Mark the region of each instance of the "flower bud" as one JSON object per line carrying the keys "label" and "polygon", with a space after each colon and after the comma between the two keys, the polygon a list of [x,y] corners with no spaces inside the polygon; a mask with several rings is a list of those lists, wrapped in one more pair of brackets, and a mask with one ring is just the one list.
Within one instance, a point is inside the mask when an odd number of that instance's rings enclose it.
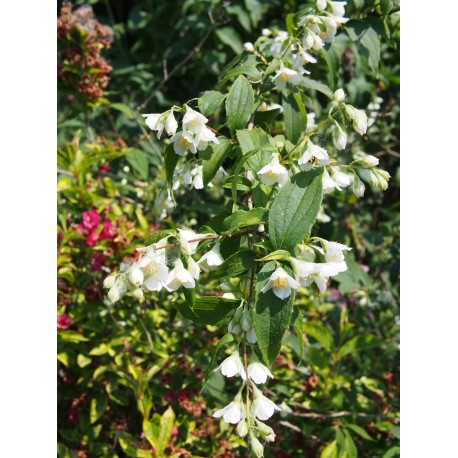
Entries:
{"label": "flower bud", "polygon": [[239,323],[242,318],[244,310],[243,306],[239,306],[236,310],[236,311],[233,317],[234,322]]}
{"label": "flower bud", "polygon": [[263,439],[269,441],[267,442],[272,442],[274,441],[276,436],[273,429],[264,423],[260,421],[256,420],[256,423],[258,430],[263,438]]}
{"label": "flower bud", "polygon": [[111,288],[115,282],[116,280],[116,274],[112,274],[104,279],[103,284],[104,288]]}
{"label": "flower bud", "polygon": [[361,179],[355,173],[354,177],[353,186],[353,190],[354,194],[358,197],[362,197],[364,195],[365,191],[365,186]]}
{"label": "flower bud", "polygon": [[334,145],[339,151],[342,150],[346,147],[347,141],[347,136],[340,126],[336,123],[336,127],[333,133],[333,141]]}
{"label": "flower bud", "polygon": [[254,51],[254,46],[251,42],[247,42],[243,44],[243,46],[245,50],[245,51],[252,52]]}
{"label": "flower bud", "polygon": [[244,331],[248,331],[252,324],[252,319],[251,314],[249,310],[245,310],[241,322],[241,326]]}
{"label": "flower bud", "polygon": [[372,171],[371,171],[369,176],[370,180],[371,186],[376,187],[378,187],[379,181],[378,176]]}
{"label": "flower bud", "polygon": [[337,102],[338,103],[342,103],[345,99],[345,94],[343,90],[344,89],[339,89],[335,91],[333,95],[333,101]]}
{"label": "flower bud", "polygon": [[316,6],[319,11],[323,11],[326,7],[327,5],[327,1],[325,0],[317,0],[316,5]]}
{"label": "flower bud", "polygon": [[173,111],[174,110],[170,110],[170,112],[167,117],[165,123],[165,130],[169,136],[173,136],[175,134],[178,127],[178,124],[174,116]]}
{"label": "flower bud", "polygon": [[251,327],[246,333],[246,338],[247,342],[251,344],[255,344],[257,341],[256,333],[254,327]]}
{"label": "flower bud", "polygon": [[265,232],[265,228],[264,224],[260,224],[258,227],[258,232],[262,233]]}
{"label": "flower bud", "polygon": [[252,434],[250,434],[251,451],[256,458],[261,458],[264,456],[263,451],[264,453],[264,448],[258,439]]}
{"label": "flower bud", "polygon": [[142,290],[138,288],[135,290],[134,290],[132,294],[134,298],[135,298],[141,303],[145,302],[144,301],[144,294]]}
{"label": "flower bud", "polygon": [[270,36],[272,33],[270,29],[266,28],[262,29],[262,35],[265,36]]}
{"label": "flower bud", "polygon": [[245,437],[248,433],[248,429],[247,424],[245,420],[241,420],[238,424],[236,430],[237,434],[241,437]]}
{"label": "flower bud", "polygon": [[366,155],[361,161],[361,162],[365,167],[370,168],[377,166],[379,163],[379,159],[371,155]]}
{"label": "flower bud", "polygon": [[375,169],[375,173],[378,179],[378,188],[379,186],[382,190],[386,190],[388,187],[388,183],[387,179],[391,178],[390,177],[389,173],[385,171],[377,169],[376,171]]}
{"label": "flower bud", "polygon": [[128,276],[129,281],[136,286],[140,286],[143,282],[144,278],[144,274],[142,270],[140,268],[136,267],[133,266],[129,271]]}

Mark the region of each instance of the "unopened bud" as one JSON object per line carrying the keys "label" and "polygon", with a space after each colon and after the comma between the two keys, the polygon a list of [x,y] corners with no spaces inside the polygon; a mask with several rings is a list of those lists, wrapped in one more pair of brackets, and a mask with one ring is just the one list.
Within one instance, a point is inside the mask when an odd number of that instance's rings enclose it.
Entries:
{"label": "unopened bud", "polygon": [[343,90],[344,89],[339,89],[335,91],[333,95],[333,100],[338,103],[342,103],[345,99],[345,94]]}
{"label": "unopened bud", "polygon": [[253,52],[254,50],[254,46],[251,42],[247,42],[243,44],[244,49],[249,52]]}
{"label": "unopened bud", "polygon": [[353,186],[353,190],[354,194],[358,197],[362,197],[364,195],[365,191],[365,186],[361,179],[355,174],[354,177]]}
{"label": "unopened bud", "polygon": [[261,458],[264,456],[263,451],[264,453],[264,448],[258,439],[252,434],[250,436],[251,450],[253,454],[256,458]]}
{"label": "unopened bud", "polygon": [[246,421],[242,419],[238,424],[236,430],[237,434],[241,437],[245,437],[248,433],[248,429]]}
{"label": "unopened bud", "polygon": [[104,288],[111,288],[116,280],[116,274],[113,274],[105,278],[103,284]]}
{"label": "unopened bud", "polygon": [[362,164],[368,168],[371,168],[377,166],[379,163],[379,159],[371,155],[366,155],[361,161]]}
{"label": "unopened bud", "polygon": [[326,0],[317,0],[316,5],[316,6],[319,11],[323,11],[326,8],[327,2]]}
{"label": "unopened bud", "polygon": [[145,302],[144,301],[144,293],[141,289],[137,288],[132,294],[134,298],[135,298],[141,303]]}
{"label": "unopened bud", "polygon": [[262,35],[265,36],[270,36],[272,33],[270,29],[266,28],[262,29]]}
{"label": "unopened bud", "polygon": [[256,333],[254,327],[251,327],[246,333],[246,339],[248,343],[255,344],[257,341]]}

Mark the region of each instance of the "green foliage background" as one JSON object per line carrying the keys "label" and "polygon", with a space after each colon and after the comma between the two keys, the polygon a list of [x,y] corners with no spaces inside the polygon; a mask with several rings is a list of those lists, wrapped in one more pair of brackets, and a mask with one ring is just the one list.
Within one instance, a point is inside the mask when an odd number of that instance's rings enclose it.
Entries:
{"label": "green foliage background", "polygon": [[[58,330],[58,454],[62,457],[186,456],[217,457],[245,456],[244,441],[236,436],[231,427],[210,417],[213,411],[230,399],[224,378],[215,372],[200,395],[203,378],[218,339],[225,335],[223,327],[197,326],[178,312],[164,292],[140,305],[129,297],[112,306],[104,302],[102,284],[107,272],[97,268],[97,260],[112,270],[155,230],[173,228],[176,213],[183,224],[200,227],[221,209],[222,191],[190,191],[180,199],[179,211],[163,220],[157,202],[165,186],[164,151],[160,142],[146,130],[140,113],[157,113],[197,96],[217,85],[225,66],[243,51],[243,42],[255,40],[263,27],[284,29],[285,18],[305,4],[294,1],[106,1],[91,1],[96,20],[113,28],[114,38],[111,48],[102,53],[113,68],[103,97],[92,102],[80,97],[74,87],[58,84],[58,314],[71,316],[71,326]],[[350,270],[340,275],[325,295],[299,294],[294,301],[306,318],[302,329],[306,338],[302,362],[297,337],[288,333],[274,367],[275,379],[268,387],[275,402],[285,401],[293,412],[273,417],[277,440],[266,449],[266,457],[399,457],[399,7],[391,0],[349,0],[346,16],[352,18],[327,52],[326,61],[313,68],[314,76],[335,89],[345,86],[350,104],[364,108],[381,96],[379,113],[364,142],[365,152],[379,157],[381,166],[393,176],[385,193],[368,191],[360,200],[349,192],[333,193],[324,207],[332,222],[319,224],[320,236],[353,246],[353,252],[346,260]],[[78,230],[84,213],[93,210],[100,216],[93,245],[88,242],[88,234]],[[113,237],[102,238],[103,221],[112,221]],[[321,94],[317,92],[314,110],[319,115]],[[218,284],[209,277],[208,292]]]}

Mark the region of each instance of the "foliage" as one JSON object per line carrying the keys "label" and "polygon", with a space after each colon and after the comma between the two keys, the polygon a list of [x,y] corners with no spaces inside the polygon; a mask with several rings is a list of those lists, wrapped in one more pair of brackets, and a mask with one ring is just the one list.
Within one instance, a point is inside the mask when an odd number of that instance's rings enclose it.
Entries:
{"label": "foliage", "polygon": [[[241,337],[225,329],[235,318],[241,297],[255,301],[254,327],[257,337],[256,353],[275,375],[268,385],[269,395],[282,409],[274,418],[275,442],[264,449],[265,456],[390,457],[399,456],[398,279],[399,35],[397,2],[380,0],[350,1],[345,14],[352,19],[340,28],[335,40],[316,54],[318,62],[307,67],[311,72],[299,87],[288,85],[282,92],[271,79],[280,69],[279,59],[268,55],[276,35],[257,38],[263,28],[282,30],[285,20],[290,37],[300,32],[299,19],[314,5],[271,1],[195,1],[171,2],[91,2],[98,22],[111,25],[114,43],[99,48],[96,61],[112,66],[109,85],[106,78],[94,98],[77,84],[89,72],[87,66],[64,65],[74,78],[59,82],[58,153],[58,297],[59,457],[171,456],[244,456],[248,437],[239,437],[231,425],[211,417],[214,411],[234,399],[236,383],[214,370]],[[197,249],[208,251],[218,239],[223,262],[216,270],[204,269],[196,289],[151,291],[139,298],[135,289],[113,305],[104,295],[103,280],[121,264],[131,266],[140,258],[136,248],[157,243],[168,236],[170,260],[180,252],[178,227],[196,228],[206,238]],[[331,151],[337,134],[331,116],[345,130],[353,125],[341,104],[334,105],[333,93],[343,86],[348,104],[368,109],[368,135],[347,134],[350,147],[338,153],[339,162],[354,164],[354,187],[323,194],[323,166],[295,173],[280,189],[246,173],[267,166],[276,151],[288,161],[305,148],[305,134]],[[338,241],[354,248],[345,254],[347,270],[332,278],[332,287],[322,294],[313,286],[302,287],[285,300],[262,290],[278,264],[292,276],[298,243],[319,245],[322,239]],[[140,113],[170,110],[180,118],[185,101],[208,118],[220,141],[193,155],[181,156],[149,132]],[[67,23],[66,36],[59,35],[59,52],[68,56],[69,42],[78,40],[71,54],[84,56],[101,36],[86,34],[83,23],[91,14],[71,13],[76,15]],[[371,169],[361,164],[366,154],[380,158],[380,167],[391,174],[390,186],[382,193],[370,178]],[[221,298],[220,283],[228,284],[236,299]],[[366,181],[365,198],[357,198],[357,184]],[[254,42],[254,52],[244,44]],[[318,249],[315,261],[323,260]],[[106,30],[92,22],[96,30]]]}

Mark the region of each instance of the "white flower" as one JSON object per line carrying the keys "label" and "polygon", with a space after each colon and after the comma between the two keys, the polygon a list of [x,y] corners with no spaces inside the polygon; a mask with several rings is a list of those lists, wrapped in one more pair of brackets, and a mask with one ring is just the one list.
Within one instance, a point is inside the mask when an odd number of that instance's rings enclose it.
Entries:
{"label": "white flower", "polygon": [[333,95],[333,100],[338,103],[342,103],[345,99],[345,94],[343,90],[344,89],[339,89],[335,91]]}
{"label": "white flower", "polygon": [[[200,240],[197,240],[199,238],[197,233],[190,229],[178,229],[178,236],[182,253],[187,255],[191,255],[195,253],[199,244]],[[189,242],[192,240],[196,240],[194,242]]]}
{"label": "white flower", "polygon": [[324,249],[324,253],[326,262],[330,262],[339,263],[345,261],[344,254],[343,256],[343,251],[351,251],[352,248],[340,243],[336,242],[331,242],[322,240],[322,244]]}
{"label": "white flower", "polygon": [[317,0],[316,5],[316,6],[319,11],[323,11],[326,8],[327,4],[327,0]]}
{"label": "white flower", "polygon": [[272,103],[268,105],[267,104],[266,102],[262,102],[259,106],[256,111],[264,112],[278,109],[281,111],[282,111],[282,107],[280,104]]}
{"label": "white flower", "polygon": [[257,173],[261,182],[269,186],[271,186],[277,182],[280,186],[284,185],[288,179],[288,172],[286,168],[279,163],[279,156],[277,153],[273,153],[271,162],[262,168]]}
{"label": "white flower", "polygon": [[206,149],[207,147],[209,142],[216,143],[214,144],[219,144],[220,142],[219,141],[216,137],[216,135],[212,130],[205,126],[203,126],[196,136],[195,138],[195,142],[197,150],[202,151]]}
{"label": "white flower", "polygon": [[108,297],[111,302],[114,303],[120,299],[127,291],[127,285],[128,287],[126,280],[122,277],[118,277],[114,283],[111,287],[108,293]]}
{"label": "white flower", "polygon": [[294,85],[298,85],[301,82],[302,78],[303,69],[299,71],[284,67],[284,68],[279,69],[273,79],[276,85],[277,89],[282,90],[285,88],[287,83]]}
{"label": "white flower", "polygon": [[165,130],[169,136],[173,136],[175,134],[178,127],[178,124],[174,116],[173,111],[174,110],[170,110],[170,112],[167,117],[165,121]]}
{"label": "white flower", "polygon": [[[248,376],[254,383],[258,384],[262,384],[266,383],[267,377],[274,378],[274,377],[267,367],[258,361],[256,361],[249,364],[247,370],[248,368]],[[246,374],[242,370],[241,375],[242,379],[246,381]]]}
{"label": "white flower", "polygon": [[253,43],[249,42],[247,42],[243,44],[243,46],[245,50],[245,51],[249,52],[253,52],[254,50],[254,48]]}
{"label": "white flower", "polygon": [[335,123],[335,129],[333,133],[333,141],[334,145],[339,151],[344,149],[346,147],[347,141],[347,136],[345,132],[342,129],[339,124]]}
{"label": "white flower", "polygon": [[183,179],[185,183],[186,184],[191,186],[191,190],[194,186],[195,189],[202,189],[204,188],[203,179],[203,167],[204,166],[200,165],[187,172],[186,171],[183,175]]}
{"label": "white flower", "polygon": [[364,166],[368,168],[372,168],[378,165],[379,163],[379,159],[371,155],[367,155],[360,161]]}
{"label": "white flower", "polygon": [[262,288],[261,292],[265,294],[268,290],[272,289],[275,295],[282,300],[290,296],[292,289],[297,289],[299,285],[282,267],[278,267],[272,274],[269,280],[266,285]]}
{"label": "white flower", "polygon": [[139,263],[134,263],[129,269],[127,273],[129,281],[133,284],[133,285],[138,286],[142,285],[144,277],[143,271],[141,269],[138,264]]}
{"label": "white flower", "polygon": [[288,33],[285,31],[280,31],[279,30],[278,35],[274,40],[274,42],[271,46],[270,50],[273,55],[277,55],[278,56],[281,54],[283,42],[288,38]]}
{"label": "white flower", "polygon": [[348,2],[341,2],[331,1],[330,3],[332,8],[333,16],[334,20],[339,24],[345,23],[350,19],[344,17],[345,13],[345,6]]}
{"label": "white flower", "polygon": [[198,263],[204,263],[204,264],[209,270],[213,270],[224,262],[224,260],[220,252],[219,246],[218,242],[217,244],[215,244],[211,250],[202,256]]}
{"label": "white flower", "polygon": [[168,270],[167,266],[163,263],[160,256],[146,256],[139,261],[139,265],[143,268],[145,278],[143,283],[146,288],[151,291],[159,291],[163,288],[165,288],[168,276]]}
{"label": "white flower", "polygon": [[309,146],[304,153],[298,160],[298,164],[302,171],[309,171],[312,167],[313,163],[320,165],[325,165],[331,162],[328,154],[325,149],[313,144],[314,143],[309,142]]}
{"label": "white flower", "polygon": [[322,205],[320,208],[317,217],[317,221],[324,223],[330,222],[331,220],[330,216],[325,213]]}
{"label": "white flower", "polygon": [[309,29],[307,29],[305,33],[302,41],[303,47],[307,50],[312,49],[316,50],[320,50],[324,47],[324,43],[321,37],[319,37],[316,33]]}
{"label": "white flower", "polygon": [[244,367],[238,351],[234,351],[233,353],[220,364],[218,368],[224,376],[229,377],[237,376],[241,375],[244,380],[246,379],[246,375],[244,378]]}
{"label": "white flower", "polygon": [[145,122],[150,129],[154,131],[158,131],[157,138],[160,138],[164,129],[165,125],[165,120],[163,114],[155,113],[153,114],[145,114],[141,115],[146,118]]}
{"label": "white flower", "polygon": [[170,290],[175,291],[180,287],[183,286],[186,288],[195,288],[195,281],[193,277],[189,271],[185,268],[181,260],[177,259],[175,262],[175,266],[170,272],[167,278],[167,286]]}
{"label": "white flower", "polygon": [[388,181],[390,177],[391,177],[389,173],[383,170],[377,169],[374,172],[377,178],[378,182],[377,186],[381,188],[382,190],[386,190],[388,187]]}
{"label": "white flower", "polygon": [[346,115],[349,120],[352,121],[353,128],[361,135],[365,134],[367,130],[368,121],[366,113],[362,110],[357,109],[350,105],[346,105],[345,108]]}
{"label": "white flower", "polygon": [[192,135],[188,132],[184,131],[180,131],[171,137],[170,141],[174,144],[174,150],[177,155],[183,156],[186,151],[190,150],[193,155],[197,153],[196,145],[196,141]]}
{"label": "white flower", "polygon": [[291,258],[295,271],[296,277],[301,286],[310,286],[314,281],[322,294],[326,291],[326,287],[329,277],[337,275],[343,271],[347,270],[347,266],[345,262],[315,263],[303,261],[293,258]]}
{"label": "white flower", "polygon": [[262,35],[265,36],[270,36],[272,33],[270,29],[266,28],[262,29]]}
{"label": "white flower", "polygon": [[306,51],[303,51],[297,55],[293,66],[295,67],[299,67],[308,63],[316,63],[317,59]]}
{"label": "white flower", "polygon": [[259,389],[257,389],[255,385],[252,385],[254,397],[250,411],[252,415],[256,417],[261,420],[266,420],[270,418],[274,414],[275,410],[280,411],[281,409],[273,402],[263,395]]}
{"label": "white flower", "polygon": [[361,197],[364,195],[365,191],[365,185],[361,179],[355,174],[354,176],[353,187],[353,191],[357,197]]}
{"label": "white flower", "polygon": [[187,259],[187,269],[193,278],[197,280],[199,278],[201,270],[199,266],[194,260],[192,257],[188,256]]}
{"label": "white flower", "polygon": [[337,188],[340,192],[341,188],[338,185],[331,177],[328,172],[326,168],[325,167],[322,178],[323,191],[324,193],[328,193],[332,192],[332,191]]}
{"label": "white flower", "polygon": [[218,418],[223,417],[224,421],[231,424],[237,424],[241,419],[245,417],[245,407],[242,401],[241,393],[239,393],[230,404],[219,410],[213,413],[213,417]]}
{"label": "white flower", "polygon": [[351,179],[350,175],[340,171],[339,167],[333,167],[332,170],[332,177],[336,184],[338,189],[347,187],[351,185]]}
{"label": "white flower", "polygon": [[112,274],[104,279],[103,284],[104,288],[111,288],[115,282],[117,277],[117,275],[116,274]]}
{"label": "white flower", "polygon": [[208,121],[208,119],[198,112],[194,110],[188,106],[186,106],[186,112],[183,118],[183,129],[191,132],[195,134],[198,134]]}

